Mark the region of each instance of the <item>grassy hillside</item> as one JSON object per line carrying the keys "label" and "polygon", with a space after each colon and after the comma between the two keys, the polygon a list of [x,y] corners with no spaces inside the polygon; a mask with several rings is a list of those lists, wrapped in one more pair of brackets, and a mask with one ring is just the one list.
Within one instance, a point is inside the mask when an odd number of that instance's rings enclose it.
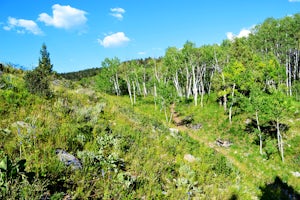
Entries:
{"label": "grassy hillside", "polygon": [[[264,199],[272,199],[289,194],[296,199],[300,191],[300,180],[291,173],[299,170],[300,158],[299,143],[300,139],[299,103],[294,103],[295,111],[285,121],[289,128],[284,134],[286,160],[283,164],[272,141],[266,144],[270,155],[260,155],[258,146],[255,142],[257,137],[247,131],[246,116],[233,117],[233,123],[229,124],[223,109],[211,98],[207,97],[205,107],[195,107],[192,103],[181,101],[168,108],[167,113],[174,120],[166,121],[164,111],[155,105],[153,98],[139,98],[136,104],[132,106],[128,96],[118,97],[100,93],[90,88],[83,87],[76,82],[52,78],[51,85],[52,97],[47,99],[28,93],[24,87],[23,72],[11,69],[0,76],[0,166],[1,174],[0,179],[1,199],[62,199],[68,197],[74,199]],[[56,153],[56,149],[62,149],[78,158],[82,165],[82,169],[75,169],[73,165],[61,161]],[[199,124],[199,129],[193,130],[191,126],[179,125],[174,122],[183,121],[189,117],[191,124]],[[233,145],[227,148],[216,145],[216,139],[229,140]]]}

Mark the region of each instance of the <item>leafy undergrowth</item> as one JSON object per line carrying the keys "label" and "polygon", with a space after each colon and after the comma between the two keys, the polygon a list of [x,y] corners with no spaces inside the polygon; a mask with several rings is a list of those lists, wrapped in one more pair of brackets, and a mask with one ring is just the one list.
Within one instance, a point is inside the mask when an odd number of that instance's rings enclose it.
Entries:
{"label": "leafy undergrowth", "polygon": [[[276,140],[268,139],[265,143],[263,149],[263,156],[259,152],[259,146],[256,142],[258,137],[253,133],[249,133],[246,129],[246,123],[247,119],[243,116],[238,115],[234,117],[232,124],[229,123],[228,117],[225,113],[223,107],[218,106],[215,102],[208,102],[203,108],[199,107],[195,107],[191,104],[187,103],[183,103],[177,104],[176,110],[183,118],[186,116],[193,116],[194,123],[202,123],[202,128],[196,131],[188,130],[188,134],[193,138],[203,144],[210,147],[226,157],[240,172],[241,180],[240,186],[237,195],[248,193],[254,196],[258,196],[265,197],[265,187],[278,179],[283,183],[292,188],[295,194],[299,194],[300,190],[300,178],[293,176],[293,172],[299,171],[299,141],[300,137],[299,133],[300,127],[299,118],[295,116],[285,119],[284,123],[288,125],[289,129],[284,134],[285,162],[283,163],[277,150],[277,146]],[[229,148],[220,147],[215,143],[218,138],[230,141],[233,145]],[[295,110],[299,109],[299,104],[296,103]]]}
{"label": "leafy undergrowth", "polygon": [[[268,186],[277,178],[295,189],[299,191],[299,180],[291,175],[291,171],[296,171],[300,161],[297,131],[300,125],[296,117],[292,119],[290,128],[286,134],[286,162],[282,163],[279,156],[274,152],[268,160],[259,154],[258,146],[253,143],[255,137],[244,130],[245,126],[244,121],[236,120],[230,126],[222,109],[212,102],[208,102],[204,108],[195,108],[192,104],[181,102],[176,103],[176,110],[182,118],[191,115],[195,123],[201,123],[201,129],[197,130],[183,129],[178,128],[172,121],[167,120],[164,112],[159,106],[155,106],[152,98],[138,98],[136,104],[132,107],[128,97],[119,97],[102,94],[68,81],[62,80],[52,80],[53,97],[47,100],[28,93],[24,88],[22,74],[5,74],[1,77],[0,144],[0,186],[2,199],[61,199],[65,198],[82,199],[235,199],[255,199],[268,193],[264,191],[271,191]],[[56,149],[63,149],[78,158],[82,164],[82,169],[75,170],[72,166],[67,166],[59,160],[56,154]],[[214,141],[218,138],[228,139],[234,143],[227,149],[216,146]],[[170,131],[170,127],[179,129],[179,133]],[[168,109],[168,117],[172,114]]]}

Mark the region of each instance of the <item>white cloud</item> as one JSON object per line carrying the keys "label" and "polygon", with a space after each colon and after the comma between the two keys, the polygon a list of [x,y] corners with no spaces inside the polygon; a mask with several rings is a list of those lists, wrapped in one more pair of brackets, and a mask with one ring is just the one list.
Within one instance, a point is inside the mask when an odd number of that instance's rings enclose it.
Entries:
{"label": "white cloud", "polygon": [[106,48],[112,47],[116,47],[121,46],[125,44],[131,40],[123,33],[125,32],[118,32],[113,34],[112,34],[105,37],[104,38],[103,40],[98,39],[99,44]]}
{"label": "white cloud", "polygon": [[236,35],[231,32],[227,32],[226,35],[229,40],[234,40],[236,38],[248,37],[251,32],[249,29],[247,29],[243,28],[239,33],[240,34]]}
{"label": "white cloud", "polygon": [[39,16],[38,20],[45,23],[45,24],[49,26],[53,26],[59,28],[70,29],[75,27],[79,27],[85,24],[87,20],[86,16],[84,15],[88,14],[85,11],[74,8],[68,5],[67,6],[63,6],[58,4],[52,5],[53,15],[54,16],[50,16],[46,13],[41,13]]}
{"label": "white cloud", "polygon": [[138,52],[138,55],[146,55],[148,53],[144,52]]}
{"label": "white cloud", "polygon": [[111,8],[111,10],[110,8],[111,12],[124,13],[125,13],[125,10],[122,8]]}
{"label": "white cloud", "polygon": [[42,31],[35,22],[31,20],[21,19],[17,19],[12,17],[8,17],[8,25],[3,27],[5,31],[6,30],[9,31],[15,29],[16,29],[17,33],[23,34],[27,32],[36,35],[42,35],[43,33]]}
{"label": "white cloud", "polygon": [[111,8],[110,11],[111,11],[110,15],[111,15],[119,20],[122,20],[123,19],[123,15],[126,11],[122,8]]}
{"label": "white cloud", "polygon": [[290,2],[300,2],[300,0],[287,0]]}

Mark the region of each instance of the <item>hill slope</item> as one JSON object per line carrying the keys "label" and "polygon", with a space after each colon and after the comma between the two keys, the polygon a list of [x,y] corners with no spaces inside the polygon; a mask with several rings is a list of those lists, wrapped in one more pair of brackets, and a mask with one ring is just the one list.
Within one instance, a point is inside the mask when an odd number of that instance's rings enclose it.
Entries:
{"label": "hill slope", "polygon": [[[294,189],[299,191],[299,178],[294,177],[291,172],[297,170],[298,163],[293,162],[297,149],[295,145],[286,150],[287,161],[284,165],[274,153],[271,160],[259,156],[257,145],[252,142],[254,136],[248,135],[242,137],[235,132],[243,131],[244,122],[235,121],[229,125],[221,107],[212,102],[207,104],[206,108],[195,107],[189,103],[179,102],[167,112],[175,111],[179,114],[176,119],[165,121],[165,112],[155,105],[152,98],[141,98],[133,107],[128,97],[122,97],[112,96],[96,92],[91,88],[84,88],[74,82],[56,79],[52,81],[53,98],[47,100],[29,93],[25,90],[22,72],[2,73],[0,94],[1,98],[1,178],[2,198],[18,198],[37,199],[48,197],[59,199],[68,196],[81,199],[91,198],[110,199],[181,199],[196,198],[231,199],[237,198],[246,199],[256,199],[260,197],[269,197],[277,186],[276,192],[293,194],[296,198],[297,193]],[[74,170],[71,160],[68,167],[55,153],[57,149],[62,149],[78,158],[82,164],[82,169]],[[183,121],[188,116],[192,116],[192,124],[202,124],[195,130],[189,126],[177,125],[176,120]],[[234,143],[230,148],[218,147],[214,141],[219,138],[230,140]],[[292,127],[290,131],[295,132],[300,127],[297,118],[291,118]],[[287,140],[287,144],[299,142],[299,134]],[[7,164],[8,160],[12,165]]]}

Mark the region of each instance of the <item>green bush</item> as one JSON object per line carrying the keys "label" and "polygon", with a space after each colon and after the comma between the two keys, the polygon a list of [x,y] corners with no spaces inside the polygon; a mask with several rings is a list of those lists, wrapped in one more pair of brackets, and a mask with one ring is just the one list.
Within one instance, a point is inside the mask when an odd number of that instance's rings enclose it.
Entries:
{"label": "green bush", "polygon": [[40,96],[51,97],[52,94],[50,88],[50,83],[49,78],[45,76],[45,75],[41,70],[35,69],[35,70],[27,72],[24,78],[26,87],[30,93],[40,95]]}

